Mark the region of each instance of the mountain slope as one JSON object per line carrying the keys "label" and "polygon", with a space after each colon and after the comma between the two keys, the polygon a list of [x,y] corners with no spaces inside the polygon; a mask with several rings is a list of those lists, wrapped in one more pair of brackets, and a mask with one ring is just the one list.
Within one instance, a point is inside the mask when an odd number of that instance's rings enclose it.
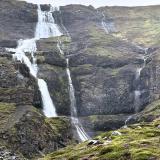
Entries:
{"label": "mountain slope", "polygon": [[148,160],[150,159],[155,160],[159,160],[160,156],[159,144],[160,142],[160,119],[156,119],[151,123],[142,123],[128,126],[128,128],[124,128],[120,129],[117,131],[111,131],[103,134],[99,136],[94,140],[80,144],[76,146],[71,146],[65,149],[57,151],[57,152],[50,154],[41,160],[65,160],[63,159],[70,160],[104,160]]}

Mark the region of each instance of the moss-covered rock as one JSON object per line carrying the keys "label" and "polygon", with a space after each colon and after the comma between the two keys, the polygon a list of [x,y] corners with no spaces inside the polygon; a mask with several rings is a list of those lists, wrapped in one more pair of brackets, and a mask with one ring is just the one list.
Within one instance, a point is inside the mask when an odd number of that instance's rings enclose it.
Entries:
{"label": "moss-covered rock", "polygon": [[65,55],[61,54],[59,49],[57,45],[58,45],[58,42],[61,42],[61,49],[64,49],[64,52],[67,52],[68,48],[70,44],[70,38],[69,38],[65,36],[60,36],[62,37],[56,37],[47,39],[43,39],[37,42],[38,50],[37,55],[37,59],[39,63],[39,69],[38,76],[46,81],[50,92],[50,94],[56,107],[56,108],[58,115],[62,115],[62,116],[66,115],[70,115],[70,104],[68,86],[68,79],[66,71],[66,62]]}
{"label": "moss-covered rock", "polygon": [[15,104],[4,103],[0,102],[0,120],[1,118],[0,125],[0,131],[4,130],[7,125],[8,125],[8,121],[9,119],[12,115],[16,109],[16,108]]}
{"label": "moss-covered rock", "polygon": [[159,8],[160,6],[149,6],[145,7],[105,7],[100,9],[100,11],[104,13],[106,17],[106,19],[108,18],[112,18],[113,21],[118,32],[113,34],[115,36],[119,37],[125,40],[134,42],[143,46],[159,46],[159,38],[158,38],[160,33],[159,26]]}
{"label": "moss-covered rock", "polygon": [[0,126],[0,146],[5,146],[9,149],[18,154],[22,154],[25,157],[30,159],[35,157],[39,157],[45,154],[58,149],[66,146],[67,145],[72,143],[72,136],[70,120],[64,117],[55,118],[51,119],[46,119],[38,110],[31,106],[15,106],[15,104],[12,104],[0,103],[0,115],[1,119]]}
{"label": "moss-covered rock", "polygon": [[45,120],[47,124],[48,122],[54,131],[57,137],[57,140],[59,144],[62,144],[62,146],[66,146],[72,143],[75,143],[73,139],[72,127],[71,120],[69,118],[65,117],[59,117],[55,118],[50,119],[52,118],[50,118]]}
{"label": "moss-covered rock", "polygon": [[80,144],[76,146],[71,146],[57,152],[50,154],[44,158],[42,159],[45,160],[60,160],[64,159],[73,160],[83,159],[100,160],[133,160],[144,160],[153,159],[158,160],[160,157],[159,143],[160,139],[160,131],[158,127],[160,123],[160,119],[157,119],[150,123],[142,123],[134,125],[132,125],[127,128],[123,128],[119,130],[116,132],[111,131],[103,134],[94,139],[98,140],[98,141],[102,143],[96,145],[93,144],[89,145],[89,142],[87,142]]}
{"label": "moss-covered rock", "polygon": [[130,119],[127,123],[131,123],[142,122],[150,122],[159,117],[160,115],[160,100],[156,101],[155,101],[148,105],[147,105],[145,109],[139,113],[132,115]]}

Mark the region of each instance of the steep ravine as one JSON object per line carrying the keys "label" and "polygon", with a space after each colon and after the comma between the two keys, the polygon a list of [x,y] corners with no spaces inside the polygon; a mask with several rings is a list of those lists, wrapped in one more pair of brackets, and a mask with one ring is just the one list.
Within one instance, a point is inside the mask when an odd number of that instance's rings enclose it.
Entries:
{"label": "steep ravine", "polygon": [[[160,94],[159,90],[160,86],[159,57],[159,43],[158,39],[160,23],[159,18],[159,6],[130,8],[126,7],[106,7],[95,9],[91,6],[71,5],[60,7],[60,10],[54,10],[54,6],[44,5],[39,6],[13,0],[2,0],[0,3],[0,43],[0,115],[1,120],[0,125],[0,157],[8,159],[15,155],[21,159],[37,159],[40,157],[45,156],[44,159],[104,159],[118,159],[117,157],[127,159],[150,158],[158,160],[159,156],[159,151],[153,149],[158,148],[159,128],[159,100]],[[81,140],[85,140],[100,133],[117,129],[125,125],[128,125],[118,131],[112,131],[103,134],[91,141],[80,144],[73,149],[73,146],[46,156],[45,155],[66,146],[77,143],[76,140],[80,140],[76,131],[84,135]],[[53,106],[54,103],[56,114],[51,115],[44,111],[44,105],[48,108]],[[18,46],[17,41],[20,39],[28,39],[30,43],[23,41]],[[62,34],[54,34],[57,26]],[[17,59],[22,61],[13,60],[12,58],[14,54]],[[12,48],[11,52],[6,51],[5,48]],[[139,139],[140,143],[134,138],[139,135]],[[142,150],[138,150],[138,145],[142,146]],[[43,83],[38,83],[38,79],[43,80]],[[46,96],[50,98],[44,103]],[[59,115],[55,118],[48,118],[45,116],[53,117]],[[45,17],[49,23],[45,24]],[[140,123],[136,125],[129,125],[134,123]],[[12,155],[8,154],[13,151]],[[49,25],[50,29],[46,29]],[[29,65],[26,63],[30,61]]]}

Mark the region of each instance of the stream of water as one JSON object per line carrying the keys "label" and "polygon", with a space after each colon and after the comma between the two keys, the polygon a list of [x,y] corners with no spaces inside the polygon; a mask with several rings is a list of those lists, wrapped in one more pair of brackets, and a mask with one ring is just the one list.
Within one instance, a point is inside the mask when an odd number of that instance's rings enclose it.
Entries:
{"label": "stream of water", "polygon": [[106,33],[107,34],[111,33],[116,32],[116,29],[114,23],[113,24],[112,20],[106,20],[106,17],[103,12],[102,15],[103,16],[101,24]]}
{"label": "stream of water", "polygon": [[85,141],[89,139],[90,139],[90,138],[84,130],[84,129],[78,118],[77,113],[76,101],[74,88],[72,82],[71,75],[69,67],[69,60],[67,57],[66,61],[67,63],[67,67],[66,71],[68,76],[69,86],[69,93],[71,105],[71,115],[72,123],[73,123],[75,127],[79,137],[81,141]]}
{"label": "stream of water", "polygon": [[[145,54],[142,56],[143,64],[141,67],[137,68],[136,75],[136,80],[140,82],[138,83],[140,83],[141,74],[142,70],[146,67],[146,62],[148,58],[148,48],[145,48],[144,50]],[[135,111],[136,113],[139,112],[140,108],[139,107],[141,106],[141,102],[140,97],[142,93],[140,86],[140,84],[139,84],[138,84],[136,89],[135,92]]]}
{"label": "stream of water", "polygon": [[[74,87],[72,81],[71,75],[69,67],[69,60],[67,57],[66,60],[67,66],[66,71],[68,78],[69,94],[70,100],[71,116],[72,123],[75,127],[79,138],[82,142],[87,140],[90,139],[90,138],[85,131],[81,123],[78,118],[77,111],[77,107],[75,93]],[[57,47],[59,50],[60,54],[64,55],[64,52],[61,47],[62,46],[62,42],[59,40],[58,39]]]}
{"label": "stream of water", "polygon": [[[50,10],[48,11],[42,11],[41,8],[40,4],[37,4],[38,20],[35,32],[35,34],[34,38],[31,39],[21,40],[18,41],[18,45],[16,49],[7,49],[8,51],[15,52],[15,54],[13,54],[13,59],[16,60],[23,62],[29,69],[30,70],[30,74],[36,78],[38,82],[39,89],[41,93],[43,105],[43,111],[46,117],[55,117],[57,116],[56,109],[54,105],[50,96],[47,84],[43,79],[39,79],[37,76],[38,68],[36,61],[36,57],[35,54],[37,50],[36,41],[42,38],[46,38],[58,36],[61,36],[62,34],[59,30],[58,26],[55,23],[52,14],[54,11],[54,6],[52,5],[50,5]],[[31,58],[31,60],[27,57],[30,56]]]}

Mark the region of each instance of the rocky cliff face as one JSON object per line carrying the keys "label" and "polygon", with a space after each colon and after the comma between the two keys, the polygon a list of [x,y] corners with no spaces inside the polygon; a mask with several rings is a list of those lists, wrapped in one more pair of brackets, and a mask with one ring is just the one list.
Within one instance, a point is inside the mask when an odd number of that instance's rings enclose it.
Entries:
{"label": "rocky cliff face", "polygon": [[0,36],[1,34],[0,40],[3,40],[1,45],[2,45],[5,47],[10,44],[6,43],[7,44],[3,45],[3,41],[6,40],[11,40],[11,42],[14,40],[18,40],[22,38],[22,39],[27,38],[25,39],[33,37],[34,33],[34,29],[37,21],[37,15],[36,8],[38,8],[34,5],[28,4],[24,2],[18,2],[14,0],[1,0],[0,4],[1,8],[1,12],[0,19],[1,23],[0,28]]}
{"label": "rocky cliff face", "polygon": [[[158,10],[159,6],[149,7],[128,8],[126,7],[105,7],[96,10],[90,6],[89,7],[79,6],[71,6],[61,7],[61,24],[63,24],[70,34],[72,40],[69,51],[70,62],[73,80],[75,88],[79,115],[84,117],[94,115],[103,115],[97,118],[98,123],[94,128],[94,131],[97,125],[97,130],[102,130],[108,126],[104,126],[107,122],[108,117],[117,117],[116,125],[108,125],[114,128],[124,124],[125,115],[121,116],[121,114],[131,114],[144,109],[147,104],[155,100],[159,99],[159,60],[159,49],[158,38],[152,38],[160,33],[158,31],[159,17]],[[137,74],[139,68],[142,68],[141,73],[137,79]],[[140,94],[137,99],[136,91],[140,91]],[[148,57],[147,58],[144,63],[143,55]]]}
{"label": "rocky cliff face", "polygon": [[[68,88],[68,78],[66,72],[66,61],[64,55],[61,55],[57,46],[58,38],[52,38],[45,40],[41,40],[37,42],[38,50],[37,56],[37,60],[39,68],[39,71],[38,76],[46,80],[47,84],[48,84],[50,93],[54,103],[55,104],[58,115],[66,115],[66,116],[70,115],[70,104]],[[66,46],[70,43],[69,39],[65,39],[68,37],[63,37],[63,36],[59,38]]]}
{"label": "rocky cliff face", "polygon": [[[126,7],[106,7],[95,9],[92,6],[71,5],[63,7],[60,7],[60,11],[56,11],[53,15],[57,24],[61,27],[61,31],[66,35],[59,37],[37,40],[37,51],[36,56],[39,69],[38,76],[46,81],[53,101],[59,116],[70,116],[70,106],[68,80],[66,72],[66,57],[69,58],[71,74],[75,90],[75,94],[77,102],[78,115],[85,129],[91,136],[100,131],[104,131],[118,128],[124,125],[125,121],[130,115],[135,114],[129,119],[128,123],[133,123],[143,121],[151,121],[159,116],[159,108],[156,108],[160,96],[159,47],[159,26],[160,22],[159,18],[159,6],[130,8]],[[42,102],[36,79],[30,75],[27,67],[19,62],[12,59],[12,53],[7,52],[4,48],[15,48],[19,39],[33,38],[37,19],[37,6],[13,0],[0,0],[0,7],[0,88],[0,116],[2,120],[0,124],[0,140],[1,146],[7,146],[3,149],[4,153],[7,149],[17,151],[27,158],[31,158],[39,156],[70,144],[73,139],[72,131],[72,127],[69,119],[64,117],[52,119],[46,119],[41,111],[42,107]],[[57,46],[57,41],[61,41],[64,55],[61,54]],[[41,6],[43,10],[48,10],[48,5]],[[147,105],[155,101],[156,104]]]}
{"label": "rocky cliff face", "polygon": [[[40,92],[37,83],[37,79],[30,75],[29,70],[23,63],[13,60],[12,56],[13,52],[9,52],[4,48],[15,48],[17,45],[17,40],[21,39],[32,38],[34,35],[35,26],[37,22],[37,6],[21,2],[7,0],[9,1],[0,1],[1,14],[0,19],[1,23],[0,28],[0,74],[1,81],[0,82],[0,120],[1,118],[0,127],[0,148],[1,146],[0,156],[4,159],[15,159],[13,158],[21,159],[38,157],[62,147],[64,147],[72,142],[73,139],[71,123],[69,118],[64,117],[48,119],[42,114],[42,102]],[[65,103],[69,103],[68,96],[65,95],[68,94],[66,83],[66,77],[64,68],[65,64],[59,66],[64,60],[55,55],[55,68],[51,68],[54,63],[49,59],[54,57],[52,50],[46,51],[47,47],[43,46],[45,42],[37,42],[39,47],[37,55],[40,66],[39,76],[44,78],[47,77],[48,83],[51,82],[50,89],[54,96],[55,95],[58,97],[55,105],[63,107],[64,112],[59,111],[59,115],[66,115],[70,113],[64,108],[66,107]],[[42,61],[44,53],[45,54],[46,62]],[[59,77],[60,71],[61,71],[64,78]],[[57,86],[56,90],[53,89],[56,84]],[[59,85],[63,89],[59,90]],[[67,98],[63,99],[64,94]],[[55,76],[51,76],[53,73]]]}

